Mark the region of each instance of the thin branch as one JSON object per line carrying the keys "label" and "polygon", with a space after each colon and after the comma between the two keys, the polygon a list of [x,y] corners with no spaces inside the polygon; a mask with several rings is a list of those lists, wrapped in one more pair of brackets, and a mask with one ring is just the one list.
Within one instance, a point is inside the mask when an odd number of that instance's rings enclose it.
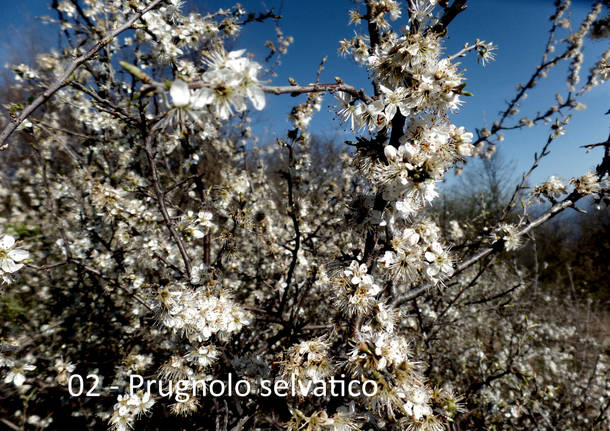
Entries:
{"label": "thin branch", "polygon": [[[525,85],[521,85],[517,93],[514,97],[508,104],[507,108],[500,114],[500,119],[493,124],[491,128],[491,136],[502,130],[522,128],[524,125],[518,125],[507,127],[503,124],[512,114],[513,109],[516,108],[519,102],[525,95],[527,90],[534,88],[538,80],[548,70],[568,55],[568,49],[562,53],[557,55],[550,60],[547,60],[549,55],[552,51],[555,33],[559,24],[558,15],[556,15],[550,30],[545,49],[542,55],[541,63],[536,68],[536,70]],[[480,136],[472,144],[476,146],[479,143],[488,140],[489,136]],[[546,113],[543,117],[538,116],[537,119],[543,119],[547,117]]]}
{"label": "thin branch", "polygon": [[515,290],[524,285],[523,282],[520,282],[508,289],[499,293],[479,300],[467,302],[462,305],[466,305],[464,306],[482,304],[488,302],[498,299],[511,293]]}
{"label": "thin branch", "polygon": [[74,258],[69,258],[68,261],[75,264],[86,271],[97,276],[106,281],[110,283],[116,287],[122,290],[128,295],[132,297],[145,307],[150,311],[153,311],[153,308],[145,300],[140,297],[134,292],[120,283],[106,276],[96,269],[85,264]]}
{"label": "thin branch", "polygon": [[203,177],[203,173],[196,175],[192,175],[180,181],[179,181],[172,185],[166,188],[165,191],[166,194],[183,185],[194,180],[198,179]]}
{"label": "thin branch", "polygon": [[454,0],[451,6],[445,8],[444,12],[437,24],[436,24],[429,29],[435,33],[444,33],[451,22],[462,12],[467,8],[466,4],[468,0]]}
{"label": "thin branch", "polygon": [[69,262],[67,261],[64,261],[53,264],[40,266],[38,266],[33,264],[27,263],[24,265],[35,270],[40,271],[46,271],[69,264]]}
{"label": "thin branch", "polygon": [[298,254],[301,242],[301,235],[296,204],[294,197],[294,181],[292,175],[292,166],[294,162],[294,152],[292,146],[288,146],[289,152],[289,169],[286,174],[287,186],[288,184],[289,215],[292,221],[295,234],[295,245],[292,253],[292,257],[286,279],[286,286],[282,295],[278,311],[278,315],[281,316],[286,304],[288,298],[288,294],[294,273],[298,260]]}
{"label": "thin branch", "polygon": [[[435,322],[440,322],[441,320],[452,307],[456,304],[459,299],[464,293],[475,285],[479,279],[484,273],[494,262],[493,256],[486,264],[481,267],[477,273],[469,283],[463,286],[450,302],[447,305],[438,315],[435,319]],[[440,326],[436,331],[432,331],[429,335],[431,337],[440,330]]]}
{"label": "thin branch", "polygon": [[512,370],[509,369],[488,377],[483,381],[476,383],[471,384],[469,388],[467,389],[466,394],[472,394],[482,388],[488,385],[494,381],[499,379],[507,375],[512,374]]}
{"label": "thin branch", "polygon": [[0,422],[1,422],[12,430],[21,431],[21,428],[6,419],[2,418],[0,418]]}
{"label": "thin branch", "polygon": [[607,402],[606,402],[605,406],[600,408],[600,412],[599,414],[593,422],[591,428],[592,429],[598,424],[599,424],[606,420],[604,416],[610,407],[610,399],[609,397]]}
{"label": "thin branch", "polygon": [[[367,95],[363,89],[359,90],[354,86],[341,82],[330,84],[320,83],[316,82],[305,85],[273,86],[267,85],[262,85],[261,88],[264,92],[278,95],[285,94],[289,94],[293,97],[308,93],[321,92],[328,92],[332,94],[338,91],[342,91],[351,95],[357,99],[362,101],[368,104],[372,103],[373,99]],[[145,84],[140,89],[140,93],[150,95],[168,91],[167,85],[155,81],[147,75],[143,73],[139,73],[138,79],[144,80]],[[208,88],[211,84],[200,81],[195,81],[188,83],[190,89]]]}
{"label": "thin branch", "polygon": [[[366,8],[367,12],[365,18],[367,22],[370,44],[369,51],[371,55],[373,55],[376,47],[380,41],[380,31],[378,26],[376,22],[373,22],[373,6],[371,0],[366,0]],[[377,96],[381,94],[380,89],[378,84],[375,79],[372,79],[372,83],[374,88],[374,94]]]}
{"label": "thin branch", "polygon": [[108,100],[103,98],[98,94],[94,91],[90,90],[80,83],[76,81],[69,82],[71,86],[88,95],[100,104],[105,105],[110,109],[105,109],[101,107],[98,107],[102,110],[119,119],[124,120],[129,123],[137,123],[137,120],[131,117],[121,108]]}
{"label": "thin branch", "polygon": [[315,83],[314,84],[291,86],[263,86],[262,89],[265,92],[279,95],[280,94],[291,94],[291,96],[297,96],[304,93],[319,92],[328,92],[333,93],[340,91],[347,93],[368,104],[372,102],[372,99],[365,93],[363,89],[359,90],[352,86],[344,83],[326,84]]}
{"label": "thin branch", "polygon": [[156,196],[162,216],[170,233],[177,245],[185,266],[186,278],[190,281],[192,270],[191,261],[183,242],[182,239],[174,227],[166,207],[165,200],[165,194],[161,186],[152,150],[152,135],[148,135],[145,142],[144,149],[150,166]]}
{"label": "thin branch", "polygon": [[499,221],[501,222],[505,220],[515,206],[516,200],[522,190],[526,189],[526,184],[528,179],[536,168],[538,167],[542,159],[546,156],[550,154],[549,149],[548,151],[550,145],[554,139],[554,132],[548,136],[547,140],[540,153],[541,154],[535,153],[534,156],[534,161],[528,172],[524,173],[522,176],[521,182],[516,186],[514,191],[509,201],[504,208],[504,209]]}
{"label": "thin branch", "polygon": [[458,58],[465,57],[467,53],[477,48],[478,44],[476,43],[471,45],[466,44],[463,49],[449,57],[447,59],[451,62]]}
{"label": "thin branch", "polygon": [[69,264],[73,264],[98,277],[124,291],[129,296],[133,298],[145,307],[150,311],[154,309],[146,301],[131,290],[118,282],[106,276],[98,270],[83,263],[78,259],[70,257],[67,260],[53,264],[42,266],[26,263],[26,267],[40,271],[45,270],[45,271],[64,266]]}
{"label": "thin branch", "polygon": [[170,262],[158,252],[153,252],[154,256],[162,262],[168,267],[179,273],[180,275],[184,275],[184,272],[179,268],[175,265]]}

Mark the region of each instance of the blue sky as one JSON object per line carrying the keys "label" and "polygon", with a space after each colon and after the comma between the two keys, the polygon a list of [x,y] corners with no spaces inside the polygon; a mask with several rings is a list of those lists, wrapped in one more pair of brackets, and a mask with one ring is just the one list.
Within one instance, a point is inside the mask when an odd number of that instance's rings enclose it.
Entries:
{"label": "blue sky", "polygon": [[[514,93],[516,85],[527,80],[538,63],[546,41],[549,24],[548,18],[553,11],[553,0],[468,0],[469,8],[452,23],[446,47],[447,54],[458,51],[465,42],[480,38],[498,45],[497,60],[483,68],[472,57],[463,60],[469,90],[474,94],[452,121],[471,130],[491,124]],[[242,4],[249,10],[259,11],[271,6],[284,17],[281,24],[285,35],[292,35],[296,40],[283,60],[272,83],[285,86],[289,76],[301,83],[313,82],[320,60],[326,55],[328,59],[321,81],[332,82],[335,75],[347,82],[371,92],[367,72],[350,61],[337,55],[338,41],[354,34],[355,26],[348,26],[347,10],[356,6],[351,0],[242,0]],[[585,111],[575,112],[566,134],[558,139],[551,148],[551,153],[532,177],[532,182],[538,183],[553,174],[567,179],[593,168],[601,157],[601,149],[588,153],[578,146],[605,140],[609,133],[610,117],[605,115],[610,97],[610,87],[606,85],[595,89],[582,100],[588,107]],[[32,45],[38,48],[57,45],[57,33],[37,23],[37,16],[49,14],[50,0],[23,0],[19,2],[2,2],[0,21],[1,40],[0,47],[0,65],[19,56],[20,44]],[[529,168],[534,154],[545,142],[549,128],[543,127],[507,132],[501,150],[505,157],[515,161],[517,174]],[[284,135],[288,127],[287,116],[292,106],[305,99],[282,96],[267,96],[268,109],[254,115],[255,127],[265,140]],[[530,115],[551,105],[556,92],[566,95],[565,68],[557,68],[529,94],[516,121],[523,115]],[[273,23],[249,24],[235,43],[236,48],[247,48],[260,62],[266,56],[264,41],[275,38]],[[322,109],[310,124],[312,132],[341,142],[350,136],[334,118],[333,111],[334,98],[326,95]],[[608,41],[588,41],[585,51],[586,59],[582,79],[586,79],[589,67],[599,53],[608,48]],[[188,6],[201,11],[230,7],[232,2],[213,0],[187,1]],[[577,24],[587,14],[591,1],[574,1],[572,9],[573,23]]]}

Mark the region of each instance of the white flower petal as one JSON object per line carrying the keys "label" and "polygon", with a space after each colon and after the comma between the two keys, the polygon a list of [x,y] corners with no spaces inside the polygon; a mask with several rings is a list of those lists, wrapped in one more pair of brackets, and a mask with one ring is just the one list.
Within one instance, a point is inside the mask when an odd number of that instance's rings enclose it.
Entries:
{"label": "white flower petal", "polygon": [[8,235],[4,235],[0,240],[0,249],[3,250],[7,250],[12,247],[15,243],[15,239],[12,236]]}
{"label": "white flower petal", "polygon": [[1,270],[6,273],[12,273],[17,271],[24,265],[18,264],[16,264],[12,259],[8,258],[5,258],[0,260],[0,270]]}
{"label": "white flower petal", "polygon": [[241,112],[245,111],[247,108],[246,99],[240,96],[236,96],[233,100],[232,98],[233,104],[235,107],[236,111]]}
{"label": "white flower petal", "polygon": [[29,257],[29,253],[27,251],[19,249],[16,249],[9,252],[8,253],[8,257],[14,261],[17,262],[23,261]]}
{"label": "white flower petal", "polygon": [[13,379],[13,381],[14,385],[18,387],[23,385],[23,384],[25,381],[26,380],[24,375],[19,373],[17,373]]}
{"label": "white flower petal", "polygon": [[257,85],[254,85],[248,89],[248,96],[253,105],[255,109],[260,111],[264,108],[266,104],[264,92],[262,91],[261,87]]}
{"label": "white flower petal", "polygon": [[394,146],[390,145],[386,145],[384,149],[384,153],[387,159],[390,160],[394,160],[396,159],[398,154],[397,150]]}
{"label": "white flower petal", "polygon": [[187,83],[179,79],[173,82],[170,91],[170,97],[171,95],[173,105],[177,107],[183,107],[189,105],[190,95],[190,91]]}
{"label": "white flower petal", "polygon": [[429,265],[426,269],[426,273],[429,277],[434,278],[439,274],[439,269],[437,265]]}
{"label": "white flower petal", "polygon": [[394,104],[390,104],[386,106],[385,111],[386,116],[388,121],[392,120],[396,113],[397,109],[396,105]]}
{"label": "white flower petal", "polygon": [[240,49],[242,50],[237,50],[231,51],[227,53],[227,56],[232,59],[235,59],[242,56],[245,52],[247,50],[243,49]]}
{"label": "white flower petal", "polygon": [[214,95],[212,90],[208,88],[204,88],[194,92],[194,93],[191,99],[193,109],[198,110],[202,109],[203,107],[212,103]]}

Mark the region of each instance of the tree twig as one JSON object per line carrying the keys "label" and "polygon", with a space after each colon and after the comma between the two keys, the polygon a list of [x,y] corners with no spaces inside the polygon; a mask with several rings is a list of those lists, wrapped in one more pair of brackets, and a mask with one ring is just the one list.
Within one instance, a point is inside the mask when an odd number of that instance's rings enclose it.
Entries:
{"label": "tree twig", "polygon": [[182,239],[174,227],[166,207],[165,200],[165,194],[161,186],[152,150],[152,135],[147,135],[145,143],[144,150],[148,160],[151,171],[155,192],[161,213],[167,227],[179,250],[185,266],[185,275],[188,280],[190,280],[192,271],[191,261],[183,242]]}
{"label": "tree twig", "polygon": [[437,33],[443,33],[447,28],[450,23],[462,12],[467,8],[466,4],[468,0],[454,0],[451,6],[445,8],[444,12],[437,24],[431,27],[430,31]]}

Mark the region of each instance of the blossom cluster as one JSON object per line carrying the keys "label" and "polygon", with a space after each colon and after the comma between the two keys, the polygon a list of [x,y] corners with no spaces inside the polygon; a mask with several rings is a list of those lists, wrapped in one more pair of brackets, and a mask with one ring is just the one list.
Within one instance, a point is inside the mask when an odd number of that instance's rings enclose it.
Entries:
{"label": "blossom cluster", "polygon": [[170,89],[171,104],[179,112],[185,111],[191,115],[209,106],[212,113],[222,120],[227,120],[233,113],[233,109],[238,112],[243,112],[246,108],[246,99],[250,100],[255,108],[259,110],[263,109],[265,105],[265,97],[257,77],[260,65],[243,56],[245,50],[226,52],[220,50],[210,54],[206,61],[206,71],[201,77],[201,81],[197,83],[201,88],[194,91],[190,90],[187,83],[179,79],[173,82]]}
{"label": "blossom cluster", "polygon": [[15,248],[15,237],[6,234],[0,237],[0,277],[4,283],[9,283],[11,280],[10,275],[21,269],[25,265],[21,263],[29,257],[29,253],[23,249]]}
{"label": "blossom cluster", "polygon": [[218,333],[218,337],[225,337],[232,333],[240,330],[243,326],[248,324],[250,320],[247,313],[225,295],[218,296],[208,293],[203,289],[195,290],[180,286],[174,286],[161,288],[158,296],[161,303],[162,311],[161,322],[174,332],[184,334],[187,338],[200,342],[208,340],[212,335]]}
{"label": "blossom cluster", "polygon": [[129,395],[119,395],[117,404],[114,407],[114,412],[110,422],[115,430],[120,431],[126,431],[130,430],[134,423],[136,418],[141,415],[146,413],[154,404],[154,399],[152,398],[150,393],[147,393],[141,392]]}

